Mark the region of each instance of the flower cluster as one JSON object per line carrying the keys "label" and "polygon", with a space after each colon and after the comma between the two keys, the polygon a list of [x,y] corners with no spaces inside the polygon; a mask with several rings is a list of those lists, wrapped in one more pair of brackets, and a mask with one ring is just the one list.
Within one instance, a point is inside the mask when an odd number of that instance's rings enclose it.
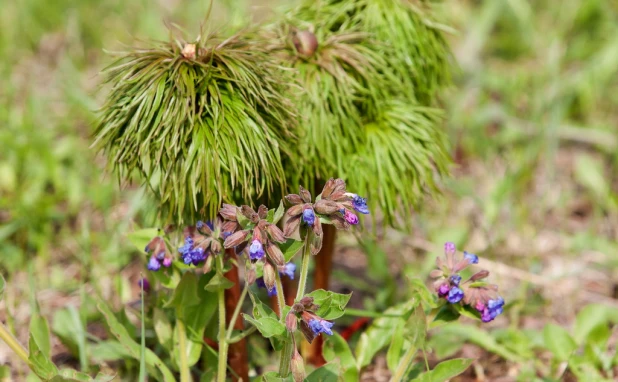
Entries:
{"label": "flower cluster", "polygon": [[312,297],[304,296],[298,303],[294,304],[286,317],[286,326],[289,332],[293,332],[296,330],[299,316],[300,318],[300,329],[303,334],[309,343],[313,341],[315,337],[323,333],[329,335],[333,334],[332,329],[334,323],[324,319],[313,313],[318,310],[320,306],[314,304],[314,300]]}
{"label": "flower cluster", "polygon": [[478,256],[464,251],[462,260],[455,260],[456,250],[454,243],[448,242],[445,245],[445,259],[438,257],[436,261],[438,269],[431,272],[431,277],[438,279],[434,283],[434,287],[439,297],[444,298],[451,304],[456,304],[462,302],[478,311],[483,322],[490,322],[503,312],[504,300],[498,293],[498,288],[496,285],[487,283],[481,280],[485,279],[490,273],[484,269],[474,274],[467,280],[463,283],[460,273],[462,271],[472,264],[478,264],[479,260]]}
{"label": "flower cluster", "polygon": [[221,219],[210,222],[206,222],[198,221],[195,227],[186,227],[184,234],[184,245],[179,248],[178,251],[183,262],[188,265],[193,265],[197,266],[201,263],[205,262],[210,254],[217,254],[221,252],[222,248],[220,241],[222,236],[221,229]]}
{"label": "flower cluster", "polygon": [[301,186],[299,194],[289,194],[285,198],[291,206],[287,212],[289,218],[284,225],[284,237],[292,237],[300,233],[303,227],[311,228],[314,234],[311,244],[312,254],[317,254],[321,248],[323,232],[322,223],[335,225],[336,229],[347,229],[352,225],[359,224],[359,219],[354,211],[364,214],[369,214],[366,199],[352,193],[346,192],[346,183],[341,179],[330,178],[326,183],[321,193],[313,204],[311,193]]}
{"label": "flower cluster", "polygon": [[166,243],[162,237],[156,236],[146,245],[145,250],[146,253],[152,253],[147,265],[148,270],[154,271],[158,271],[162,266],[166,267],[170,267],[172,263],[172,258],[167,249]]}

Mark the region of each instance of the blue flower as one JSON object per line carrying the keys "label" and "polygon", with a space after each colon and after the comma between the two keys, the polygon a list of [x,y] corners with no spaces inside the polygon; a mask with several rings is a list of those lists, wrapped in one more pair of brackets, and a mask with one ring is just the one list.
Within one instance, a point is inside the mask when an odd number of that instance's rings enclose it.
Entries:
{"label": "blue flower", "polygon": [[151,271],[157,271],[160,269],[161,265],[159,261],[155,256],[151,256],[147,265],[147,269]]}
{"label": "blue flower", "polygon": [[303,210],[302,217],[303,221],[308,225],[313,225],[315,221],[315,216],[314,211],[310,208],[306,208],[308,209]]}
{"label": "blue flower", "polygon": [[310,320],[309,320],[308,324],[309,328],[313,331],[315,335],[319,335],[320,333],[324,333],[328,335],[332,335],[333,333],[331,329],[333,327],[334,323],[322,319],[314,318]]}
{"label": "blue flower", "polygon": [[284,270],[279,272],[281,273],[279,274],[287,276],[292,280],[294,280],[294,273],[296,269],[296,265],[294,263],[290,262],[284,266]]}
{"label": "blue flower", "polygon": [[488,301],[486,306],[481,315],[481,320],[484,322],[489,322],[495,319],[499,315],[503,313],[503,307],[505,303],[504,299],[501,297],[496,298],[498,299],[493,299]]}
{"label": "blue flower", "polygon": [[274,287],[270,290],[267,288],[265,283],[263,277],[260,277],[255,280],[256,285],[260,288],[262,288],[267,289],[268,295],[270,297],[275,296],[277,295],[277,291],[276,287]]}
{"label": "blue flower", "polygon": [[464,295],[463,291],[459,288],[458,287],[454,287],[449,290],[449,292],[447,298],[448,301],[453,304],[457,303],[463,299]]}
{"label": "blue flower", "polygon": [[467,261],[471,264],[476,264],[480,261],[479,260],[478,256],[472,253],[467,253],[469,252],[464,251],[464,259],[469,260]]}
{"label": "blue flower", "polygon": [[204,228],[202,227],[206,224],[204,222],[200,220],[201,221],[197,221],[196,226],[197,230],[198,229]]}
{"label": "blue flower", "polygon": [[264,249],[262,243],[258,240],[256,239],[252,241],[252,242],[249,249],[249,257],[253,260],[258,260],[264,257],[265,254]]}
{"label": "blue flower", "polygon": [[456,286],[459,286],[460,283],[462,278],[460,275],[456,274],[452,275],[451,274],[450,279],[451,283]]}
{"label": "blue flower", "polygon": [[353,208],[358,212],[364,214],[369,214],[369,211],[366,198],[361,197],[355,194],[354,194],[352,198]]}

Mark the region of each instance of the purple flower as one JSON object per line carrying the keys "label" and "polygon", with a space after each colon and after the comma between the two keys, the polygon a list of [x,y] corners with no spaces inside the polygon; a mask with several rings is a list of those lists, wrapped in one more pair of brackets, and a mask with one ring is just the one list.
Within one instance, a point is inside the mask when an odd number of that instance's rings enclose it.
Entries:
{"label": "purple flower", "polygon": [[284,266],[284,269],[279,273],[282,275],[288,276],[291,280],[294,280],[294,273],[296,269],[296,265],[294,263],[290,262]]}
{"label": "purple flower", "polygon": [[277,291],[276,287],[274,287],[270,290],[268,290],[268,289],[264,281],[263,277],[260,277],[255,280],[256,285],[260,288],[262,288],[267,289],[268,295],[270,297],[275,296],[277,295]]}
{"label": "purple flower", "polygon": [[460,283],[462,278],[461,276],[457,274],[454,274],[450,276],[450,280],[453,285],[458,286],[459,286]]}
{"label": "purple flower", "polygon": [[151,271],[157,271],[160,269],[161,265],[160,263],[155,256],[151,256],[147,265],[147,269]]}
{"label": "purple flower", "polygon": [[464,251],[464,259],[469,260],[467,261],[471,264],[476,264],[480,261],[479,260],[478,256],[472,253],[467,253],[469,252]]}
{"label": "purple flower", "polygon": [[252,241],[252,242],[249,249],[249,257],[253,260],[258,260],[264,257],[265,253],[262,243],[258,240],[256,239]]}
{"label": "purple flower", "polygon": [[444,246],[445,255],[446,254],[455,254],[456,250],[456,247],[454,243],[452,242],[446,242]]}
{"label": "purple flower", "polygon": [[203,228],[205,224],[204,222],[200,220],[201,221],[197,221],[196,226],[197,229],[199,229]]}
{"label": "purple flower", "polygon": [[449,290],[449,292],[447,298],[448,302],[452,303],[453,304],[457,303],[463,299],[464,295],[463,291],[459,288],[458,287],[454,287]]}
{"label": "purple flower", "polygon": [[499,315],[503,313],[503,307],[505,302],[503,298],[499,297],[496,299],[488,300],[487,304],[482,312],[481,317],[482,322],[489,322],[495,319]]}
{"label": "purple flower", "polygon": [[346,221],[347,222],[352,225],[356,225],[359,223],[359,219],[357,215],[348,210],[345,210],[344,217]]}
{"label": "purple flower", "polygon": [[482,301],[478,300],[475,305],[475,309],[480,312],[482,312],[484,311],[486,306],[485,305]]}
{"label": "purple flower", "polygon": [[314,209],[308,208],[302,211],[302,218],[305,223],[310,226],[314,224],[315,220],[315,215],[313,210]]}
{"label": "purple flower", "polygon": [[169,257],[165,257],[167,258],[164,258],[162,263],[164,267],[168,268],[169,267],[170,267],[172,263],[172,259]]}
{"label": "purple flower", "polygon": [[148,292],[150,289],[150,284],[147,278],[140,278],[142,279],[138,280],[138,286],[141,288],[143,288],[144,292]]}
{"label": "purple flower", "polygon": [[315,335],[319,335],[320,333],[324,333],[328,335],[332,335],[333,333],[331,329],[333,327],[334,323],[322,319],[314,318],[310,320],[309,320],[308,324],[309,328],[313,331]]}
{"label": "purple flower", "polygon": [[352,199],[353,208],[358,212],[364,214],[369,214],[369,211],[366,198],[361,197],[355,194],[353,194]]}
{"label": "purple flower", "polygon": [[165,256],[165,252],[159,252],[156,256],[157,260],[161,261],[163,260]]}
{"label": "purple flower", "polygon": [[450,288],[448,284],[446,283],[444,283],[439,286],[438,291],[439,296],[442,297],[446,296],[449,292]]}

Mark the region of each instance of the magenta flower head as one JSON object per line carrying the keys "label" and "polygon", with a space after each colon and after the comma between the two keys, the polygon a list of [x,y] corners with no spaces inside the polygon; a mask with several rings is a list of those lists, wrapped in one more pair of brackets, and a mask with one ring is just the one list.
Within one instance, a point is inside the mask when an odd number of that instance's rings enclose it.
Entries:
{"label": "magenta flower head", "polygon": [[469,279],[463,282],[460,272],[472,264],[478,264],[479,260],[477,255],[463,251],[463,259],[456,259],[456,249],[454,243],[448,242],[444,245],[445,254],[444,258],[438,257],[436,260],[437,268],[431,272],[431,277],[437,279],[434,283],[434,287],[438,296],[445,299],[449,304],[457,304],[462,303],[471,307],[478,311],[482,322],[490,322],[503,312],[504,300],[497,294],[498,286],[483,281],[490,273],[485,270],[481,270],[472,275]]}
{"label": "magenta flower head", "polygon": [[161,267],[161,265],[168,267],[171,265],[172,259],[171,255],[168,250],[164,239],[160,236],[156,236],[146,245],[145,250],[146,253],[151,253],[151,256],[149,260],[147,265],[147,269],[153,271],[158,271]]}
{"label": "magenta flower head", "polygon": [[355,225],[359,224],[359,219],[357,215],[353,213],[349,210],[345,210],[344,215],[344,217],[347,223],[348,223],[351,225]]}
{"label": "magenta flower head", "polygon": [[140,278],[142,279],[138,280],[138,286],[141,288],[139,289],[143,288],[144,292],[149,292],[151,287],[151,286],[147,278]]}

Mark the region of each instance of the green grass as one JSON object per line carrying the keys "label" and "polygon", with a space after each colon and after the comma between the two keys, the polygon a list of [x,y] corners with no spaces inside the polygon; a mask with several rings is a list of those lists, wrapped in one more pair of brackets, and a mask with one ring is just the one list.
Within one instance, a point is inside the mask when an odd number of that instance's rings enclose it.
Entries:
{"label": "green grass", "polygon": [[[502,292],[511,304],[501,329],[490,332],[495,344],[485,337],[471,341],[493,353],[526,358],[520,379],[535,373],[554,377],[558,366],[533,360],[538,349],[547,347],[537,339],[545,322],[557,322],[570,329],[580,308],[594,301],[612,302],[608,285],[618,263],[618,167],[618,108],[618,4],[609,0],[530,1],[520,0],[471,1],[447,0],[439,5],[447,23],[459,32],[449,36],[460,66],[451,89],[440,98],[446,107],[446,126],[455,162],[453,177],[441,183],[444,195],[413,217],[415,232],[412,238],[394,232],[383,244],[398,254],[410,246],[427,254],[401,268],[409,275],[426,275],[436,246],[448,239],[494,261],[492,279],[503,286]],[[9,323],[23,340],[25,324],[11,316],[29,303],[29,286],[24,282],[30,266],[35,276],[41,314],[49,318],[67,304],[63,297],[82,302],[79,312],[83,325],[99,319],[88,294],[101,293],[114,303],[127,302],[138,296],[132,283],[143,262],[125,241],[125,234],[139,224],[150,224],[157,213],[135,186],[119,187],[114,177],[104,172],[105,161],[90,148],[96,111],[107,89],[98,90],[98,72],[112,60],[102,49],[119,50],[134,39],[167,39],[163,20],[175,22],[196,34],[208,8],[208,2],[43,1],[31,0],[4,3],[0,23],[0,271],[8,280],[5,297]],[[252,11],[236,16],[217,19],[233,31]],[[388,305],[393,298],[381,296],[368,302],[368,306]],[[598,367],[607,379],[612,366],[599,356]],[[583,353],[593,353],[601,340],[592,339]],[[213,12],[226,15],[232,7],[215,4]],[[531,328],[527,317],[543,317],[540,327]]]}

